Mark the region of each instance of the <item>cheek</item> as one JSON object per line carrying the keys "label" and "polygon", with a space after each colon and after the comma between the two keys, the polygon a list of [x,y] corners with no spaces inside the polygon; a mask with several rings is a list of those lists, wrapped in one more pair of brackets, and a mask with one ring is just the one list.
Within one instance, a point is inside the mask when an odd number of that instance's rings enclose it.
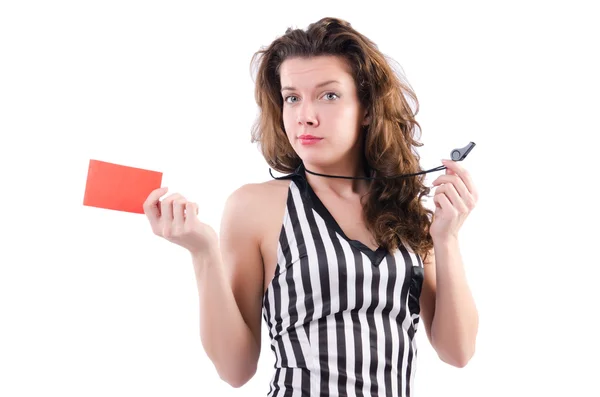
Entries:
{"label": "cheek", "polygon": [[282,118],[284,130],[289,139],[291,133],[293,132],[293,128],[294,124],[293,120],[293,116],[291,112],[284,109],[282,113]]}
{"label": "cheek", "polygon": [[346,139],[351,141],[355,139],[359,129],[359,122],[357,113],[355,109],[351,108],[342,108],[336,110],[335,114],[331,114],[330,120],[335,124],[332,124],[337,131],[344,134],[343,135]]}
{"label": "cheek", "polygon": [[340,106],[336,107],[332,107],[330,111],[331,120],[335,120],[337,124],[342,125],[346,127],[349,125],[355,125],[357,118],[357,111],[354,107],[350,106]]}
{"label": "cheek", "polygon": [[290,108],[286,109],[285,107],[282,112],[282,117],[283,123],[286,128],[292,128],[296,126],[297,124],[297,115],[295,110]]}

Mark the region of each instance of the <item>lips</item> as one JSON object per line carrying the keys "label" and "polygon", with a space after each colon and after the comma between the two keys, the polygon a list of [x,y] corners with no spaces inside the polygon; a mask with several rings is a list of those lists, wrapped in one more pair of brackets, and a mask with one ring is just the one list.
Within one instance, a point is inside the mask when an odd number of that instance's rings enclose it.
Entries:
{"label": "lips", "polygon": [[300,144],[305,145],[313,145],[321,141],[324,138],[317,137],[307,134],[303,134],[298,137]]}
{"label": "lips", "polygon": [[313,136],[309,134],[304,134],[297,137],[301,140],[310,140],[317,139],[319,140],[323,138],[321,138],[314,136]]}

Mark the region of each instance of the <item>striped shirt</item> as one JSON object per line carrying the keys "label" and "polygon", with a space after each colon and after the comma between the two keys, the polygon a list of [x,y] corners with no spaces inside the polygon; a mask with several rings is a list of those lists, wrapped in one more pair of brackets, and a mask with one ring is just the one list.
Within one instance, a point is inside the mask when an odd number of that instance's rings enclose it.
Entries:
{"label": "striped shirt", "polygon": [[420,257],[403,245],[392,254],[381,248],[374,251],[360,242],[348,238],[302,176],[297,174],[291,178],[285,213],[278,243],[278,260],[273,278],[268,286],[263,299],[263,317],[267,325],[275,360],[275,369],[267,396],[412,396],[417,350],[415,336],[419,321],[419,299],[423,278],[423,265]]}

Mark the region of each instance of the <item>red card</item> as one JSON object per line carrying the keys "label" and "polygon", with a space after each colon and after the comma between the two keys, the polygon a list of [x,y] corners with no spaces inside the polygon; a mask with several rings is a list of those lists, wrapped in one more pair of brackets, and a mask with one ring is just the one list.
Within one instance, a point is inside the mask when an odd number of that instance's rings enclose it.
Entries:
{"label": "red card", "polygon": [[95,160],[90,160],[83,204],[88,206],[134,213],[143,213],[143,203],[152,191],[161,187],[162,173],[155,171],[121,165]]}

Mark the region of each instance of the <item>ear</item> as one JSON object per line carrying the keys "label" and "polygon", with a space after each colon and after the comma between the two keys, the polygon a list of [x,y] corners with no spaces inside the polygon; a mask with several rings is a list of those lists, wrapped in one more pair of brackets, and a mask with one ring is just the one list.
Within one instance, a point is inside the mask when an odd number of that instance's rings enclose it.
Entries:
{"label": "ear", "polygon": [[365,126],[370,124],[371,122],[371,116],[369,113],[368,109],[365,109],[363,113],[363,118],[362,125]]}

